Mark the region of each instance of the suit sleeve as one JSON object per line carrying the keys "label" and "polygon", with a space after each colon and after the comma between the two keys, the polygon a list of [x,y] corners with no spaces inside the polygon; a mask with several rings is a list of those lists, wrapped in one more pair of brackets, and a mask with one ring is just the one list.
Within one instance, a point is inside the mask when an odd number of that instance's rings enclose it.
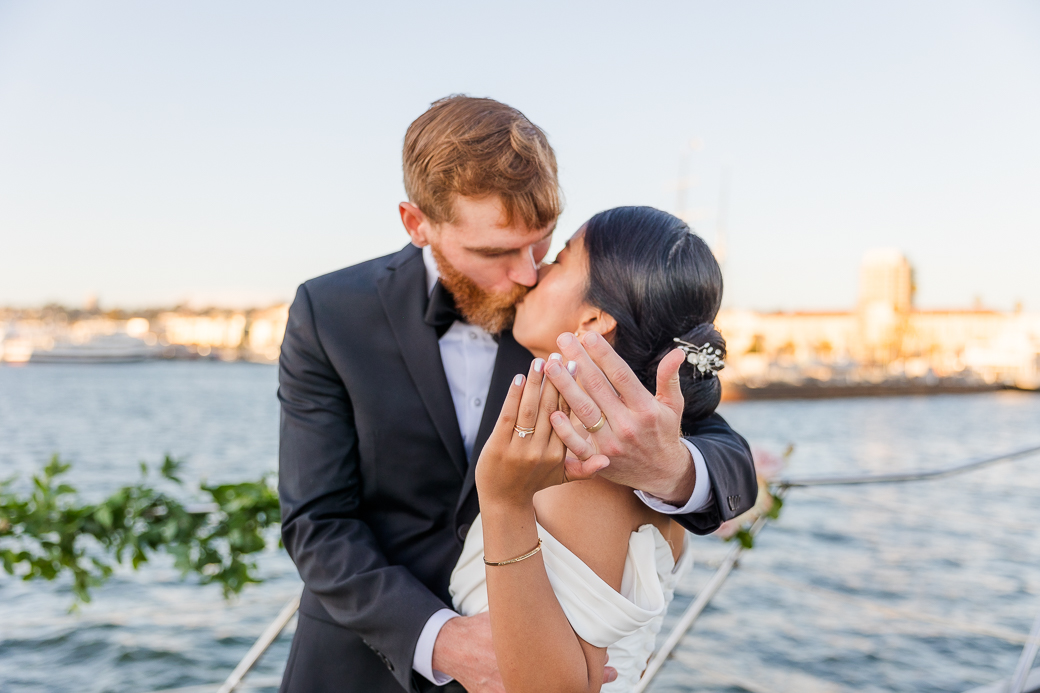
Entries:
{"label": "suit sleeve", "polygon": [[417,639],[430,616],[447,606],[404,567],[388,564],[369,526],[359,518],[361,487],[357,432],[351,402],[344,383],[334,369],[320,343],[307,286],[302,285],[290,310],[280,359],[278,396],[281,406],[279,454],[279,490],[284,544],[308,590],[313,593],[336,622],[359,635],[387,666],[405,689],[416,690],[411,664]]}
{"label": "suit sleeve", "polygon": [[692,533],[703,535],[715,531],[722,523],[749,510],[757,500],[758,484],[750,448],[746,441],[717,413],[699,421],[683,433],[685,438],[702,453],[707,467],[713,498],[712,504],[704,511],[671,516]]}

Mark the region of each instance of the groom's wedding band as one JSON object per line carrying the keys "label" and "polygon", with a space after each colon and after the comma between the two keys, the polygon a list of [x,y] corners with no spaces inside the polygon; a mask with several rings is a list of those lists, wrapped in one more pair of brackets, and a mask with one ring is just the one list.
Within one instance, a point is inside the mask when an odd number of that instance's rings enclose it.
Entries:
{"label": "groom's wedding band", "polygon": [[583,426],[585,430],[591,433],[594,433],[598,431],[605,425],[606,421],[605,413],[601,412],[601,416],[597,422],[591,426]]}
{"label": "groom's wedding band", "polygon": [[519,437],[523,438],[531,434],[535,431],[535,427],[522,427],[515,425],[513,430],[517,433]]}

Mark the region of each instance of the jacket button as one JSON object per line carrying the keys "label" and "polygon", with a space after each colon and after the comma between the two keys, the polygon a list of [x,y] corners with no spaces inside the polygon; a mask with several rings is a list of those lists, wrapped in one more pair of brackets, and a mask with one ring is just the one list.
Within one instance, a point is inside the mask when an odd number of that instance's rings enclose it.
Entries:
{"label": "jacket button", "polygon": [[469,523],[464,523],[458,527],[457,531],[457,535],[460,540],[464,542],[467,536],[471,526]]}

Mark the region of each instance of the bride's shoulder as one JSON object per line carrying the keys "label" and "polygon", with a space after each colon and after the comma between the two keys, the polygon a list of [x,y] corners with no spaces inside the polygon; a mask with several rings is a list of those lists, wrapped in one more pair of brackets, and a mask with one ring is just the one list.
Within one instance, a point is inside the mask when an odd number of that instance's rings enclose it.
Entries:
{"label": "bride's shoulder", "polygon": [[538,521],[544,528],[615,589],[619,590],[631,533],[647,521],[648,508],[638,500],[631,489],[597,477],[587,481],[573,482],[545,489],[535,496],[535,507]]}

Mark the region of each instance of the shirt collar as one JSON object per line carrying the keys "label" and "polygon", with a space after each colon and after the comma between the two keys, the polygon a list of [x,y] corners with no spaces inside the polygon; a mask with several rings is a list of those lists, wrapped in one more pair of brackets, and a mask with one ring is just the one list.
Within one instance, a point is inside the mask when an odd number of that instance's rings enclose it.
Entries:
{"label": "shirt collar", "polygon": [[426,270],[426,278],[427,292],[428,298],[440,277],[439,270],[436,261],[433,256],[432,247],[428,245],[422,248],[422,254],[423,260]]}

